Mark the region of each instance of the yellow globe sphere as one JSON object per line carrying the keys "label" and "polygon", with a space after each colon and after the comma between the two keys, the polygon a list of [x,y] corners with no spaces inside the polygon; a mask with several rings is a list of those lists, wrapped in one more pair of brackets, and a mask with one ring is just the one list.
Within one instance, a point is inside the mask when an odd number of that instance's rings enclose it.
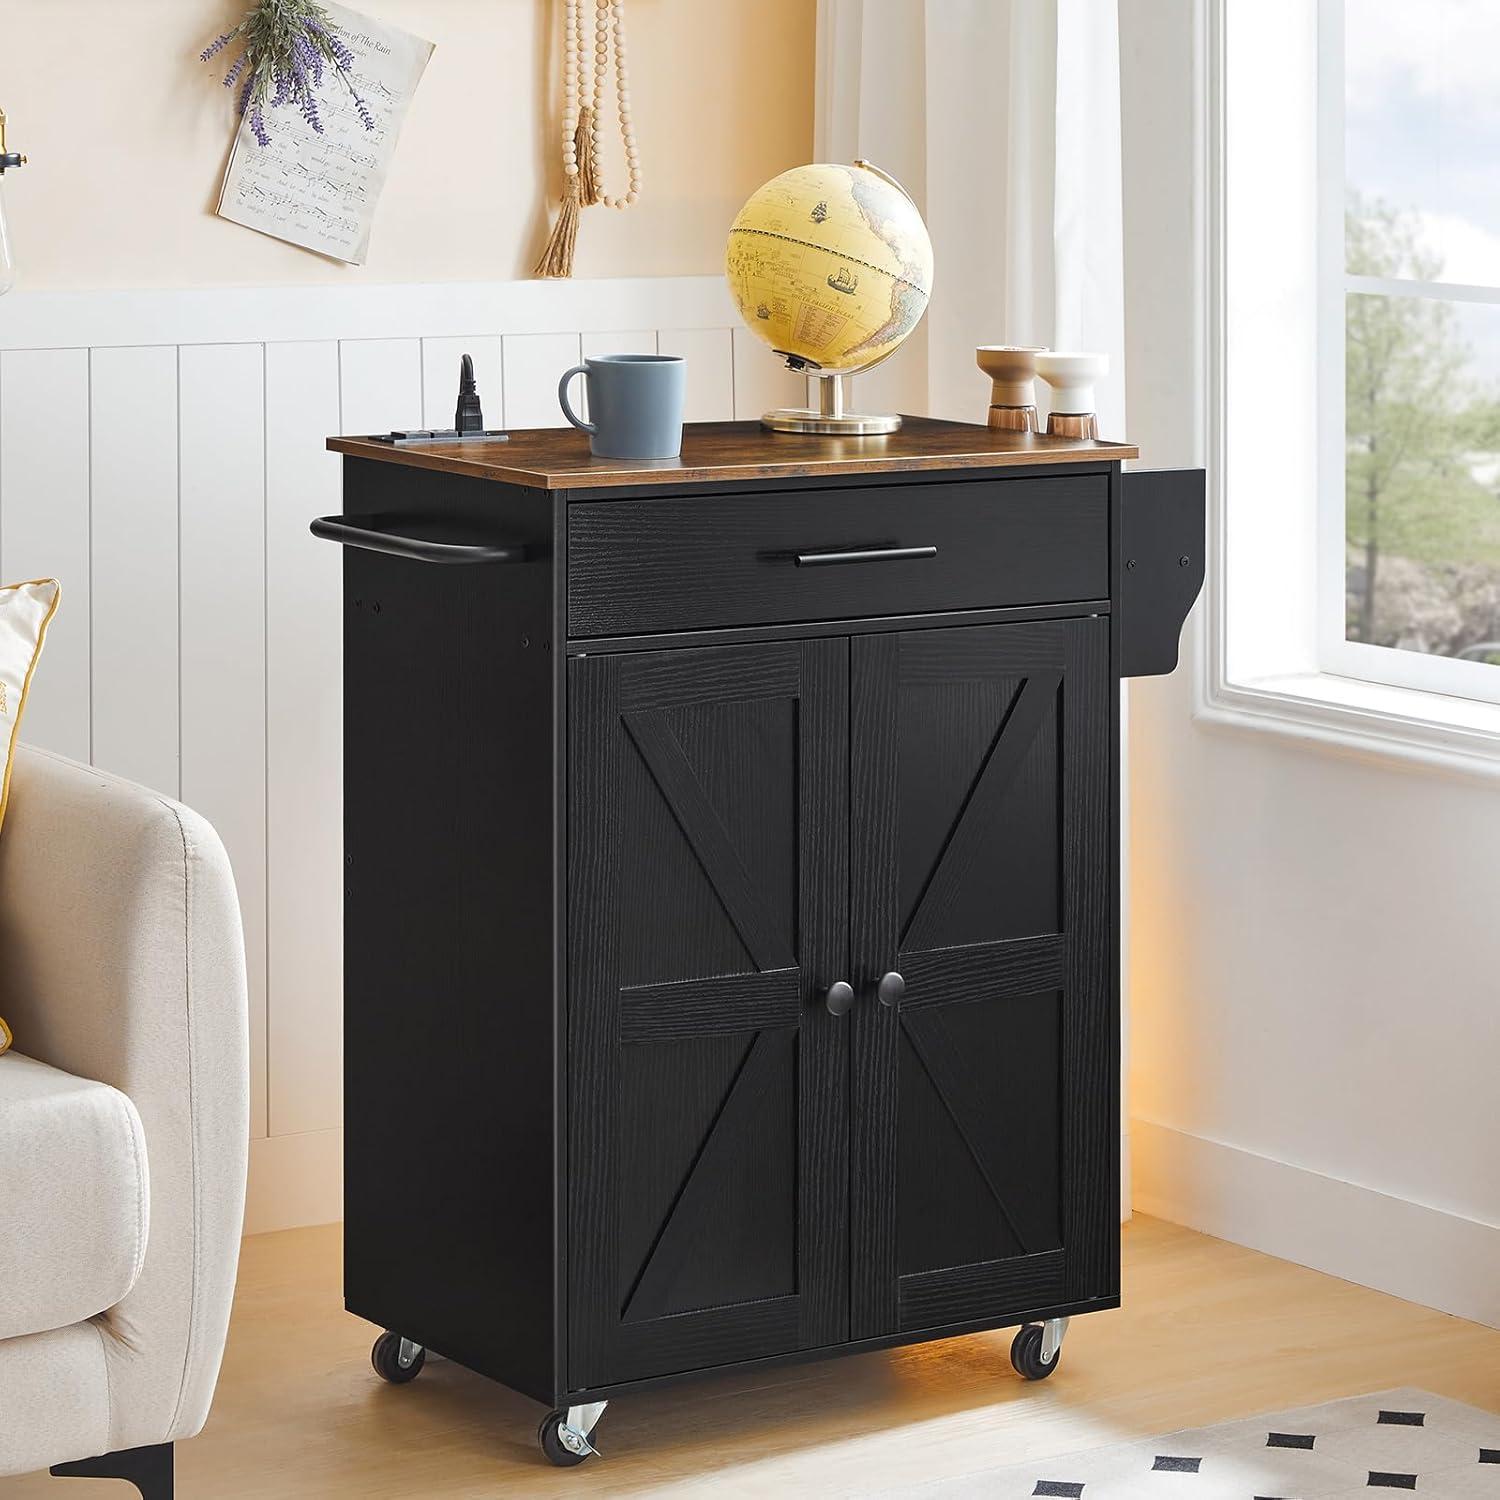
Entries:
{"label": "yellow globe sphere", "polygon": [[928,232],[914,204],[894,183],[864,165],[811,164],[782,173],[754,192],[733,222],[726,251],[726,277],[741,315],[760,339],[801,366],[844,374],[866,367],[893,351],[915,328],[926,309],[932,285],[933,257]]}

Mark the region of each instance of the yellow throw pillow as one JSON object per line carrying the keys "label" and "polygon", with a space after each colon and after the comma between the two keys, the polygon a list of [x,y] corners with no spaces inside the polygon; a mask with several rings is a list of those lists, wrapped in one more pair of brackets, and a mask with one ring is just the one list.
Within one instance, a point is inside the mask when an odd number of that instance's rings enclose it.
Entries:
{"label": "yellow throw pillow", "polygon": [[[0,794],[0,824],[8,804],[13,758],[19,727],[35,667],[44,643],[46,630],[56,610],[61,590],[56,579],[44,579],[0,588],[0,734],[3,738],[5,759]],[[0,1017],[0,1055],[7,1051],[13,1039],[9,1027]]]}

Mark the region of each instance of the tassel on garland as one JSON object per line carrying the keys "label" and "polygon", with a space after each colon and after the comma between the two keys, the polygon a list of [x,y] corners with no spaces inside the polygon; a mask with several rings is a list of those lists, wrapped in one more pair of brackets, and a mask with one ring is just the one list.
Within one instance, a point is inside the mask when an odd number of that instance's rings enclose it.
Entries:
{"label": "tassel on garland", "polygon": [[[631,121],[625,51],[623,0],[597,0],[592,10],[592,49],[586,36],[588,0],[565,0],[562,147],[565,183],[558,216],[533,274],[544,278],[564,278],[572,276],[581,208],[598,204],[622,210],[637,201],[641,181],[638,153]],[[614,82],[628,182],[627,192],[613,196],[604,191],[595,130],[612,50],[614,62]],[[591,54],[595,61],[591,80],[584,77],[580,62]]]}
{"label": "tassel on garland", "polygon": [[575,136],[575,151],[578,170],[577,178],[581,206],[591,206],[600,202],[602,191],[594,147],[593,132],[594,112],[588,104],[581,108]]}
{"label": "tassel on garland", "polygon": [[592,109],[583,106],[574,138],[578,170],[576,175],[568,178],[558,217],[547,245],[534,270],[535,275],[546,278],[566,278],[572,275],[581,207],[597,203],[601,194],[592,142]]}
{"label": "tassel on garland", "polygon": [[546,247],[534,270],[535,276],[547,278],[567,278],[572,274],[580,212],[578,177],[568,178],[567,186],[558,217]]}

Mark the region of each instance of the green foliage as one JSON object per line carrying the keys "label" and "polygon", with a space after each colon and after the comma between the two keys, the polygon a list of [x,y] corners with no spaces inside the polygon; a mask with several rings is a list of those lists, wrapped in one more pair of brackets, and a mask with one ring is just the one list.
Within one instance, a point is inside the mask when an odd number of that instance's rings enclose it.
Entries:
{"label": "green foliage", "polygon": [[[1351,637],[1383,644],[1420,643],[1421,649],[1455,650],[1494,627],[1493,617],[1470,620],[1456,589],[1475,595],[1473,568],[1500,570],[1500,498],[1470,470],[1473,454],[1500,453],[1500,402],[1469,375],[1471,354],[1451,302],[1353,292],[1346,296],[1346,536],[1350,562],[1349,631]],[[1354,194],[1346,209],[1346,266],[1351,274],[1432,281],[1441,276],[1441,261],[1423,247],[1415,218]],[[1427,626],[1416,619],[1418,595],[1444,595],[1441,611],[1426,597]],[[1385,589],[1380,585],[1384,560],[1403,562]]]}

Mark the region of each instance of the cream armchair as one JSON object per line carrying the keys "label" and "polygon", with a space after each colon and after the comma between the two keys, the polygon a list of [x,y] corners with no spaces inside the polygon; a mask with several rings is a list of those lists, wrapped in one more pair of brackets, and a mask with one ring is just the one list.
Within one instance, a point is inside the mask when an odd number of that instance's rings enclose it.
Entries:
{"label": "cream armchair", "polygon": [[233,880],[223,845],[206,821],[165,797],[59,757],[23,749],[18,754],[0,848],[0,1011],[14,1027],[17,1048],[0,1059],[0,1476],[51,1466],[53,1473],[129,1478],[149,1500],[170,1500],[174,1441],[197,1434],[206,1418],[220,1367],[237,1265],[247,1161],[247,1000],[242,931]]}

